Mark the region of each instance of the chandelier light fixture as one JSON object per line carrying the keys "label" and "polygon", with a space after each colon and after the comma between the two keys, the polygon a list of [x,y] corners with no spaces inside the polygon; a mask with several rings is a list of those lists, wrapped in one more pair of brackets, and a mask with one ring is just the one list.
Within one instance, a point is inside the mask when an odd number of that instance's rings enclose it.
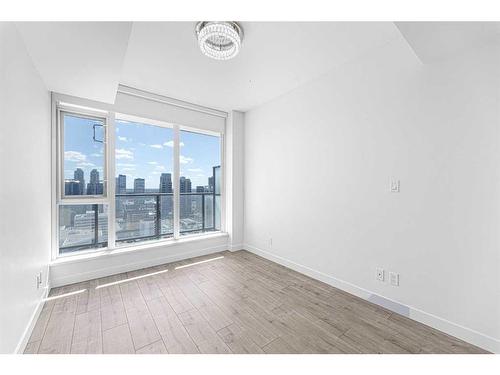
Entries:
{"label": "chandelier light fixture", "polygon": [[228,60],[236,56],[241,48],[241,45],[243,37],[243,31],[241,27],[238,23],[231,21],[201,21],[196,24],[196,34],[200,48],[203,54],[211,58],[219,60]]}

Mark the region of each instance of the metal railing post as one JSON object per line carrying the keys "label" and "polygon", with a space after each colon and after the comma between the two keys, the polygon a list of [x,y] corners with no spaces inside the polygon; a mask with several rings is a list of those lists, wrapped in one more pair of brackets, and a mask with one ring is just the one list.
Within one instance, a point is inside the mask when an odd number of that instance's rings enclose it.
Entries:
{"label": "metal railing post", "polygon": [[161,218],[160,199],[160,195],[156,195],[156,214],[155,233],[157,237],[160,237],[161,231]]}
{"label": "metal railing post", "polygon": [[98,223],[98,206],[97,204],[93,204],[94,216],[94,245],[96,245],[96,247],[99,242]]}
{"label": "metal railing post", "polygon": [[205,231],[205,194],[203,193],[201,194],[202,198],[202,231]]}

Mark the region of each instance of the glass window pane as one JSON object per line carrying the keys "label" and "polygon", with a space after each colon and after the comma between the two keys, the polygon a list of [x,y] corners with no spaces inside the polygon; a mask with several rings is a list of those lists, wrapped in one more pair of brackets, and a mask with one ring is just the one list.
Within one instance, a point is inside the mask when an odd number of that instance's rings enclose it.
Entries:
{"label": "glass window pane", "polygon": [[108,221],[107,205],[97,204],[90,204],[88,205],[61,205],[59,208],[59,250],[60,254],[69,253],[81,250],[104,247],[107,246],[108,230]]}
{"label": "glass window pane", "polygon": [[63,131],[64,137],[63,141],[64,149],[63,161],[64,171],[64,179],[63,196],[69,196],[104,195],[105,186],[104,182],[105,178],[105,145],[104,141],[105,137],[104,119],[81,116],[76,114],[62,113]]}
{"label": "glass window pane", "polygon": [[186,235],[216,230],[214,223],[220,222],[220,212],[216,208],[216,197],[220,195],[220,150],[221,145],[220,137],[181,130],[180,135],[180,203],[179,209],[180,213],[180,235]]}
{"label": "glass window pane", "polygon": [[116,236],[117,242],[136,242],[173,236],[173,187],[172,183],[173,165],[173,129],[166,127],[137,122],[116,120],[116,129],[115,167],[116,173]]}

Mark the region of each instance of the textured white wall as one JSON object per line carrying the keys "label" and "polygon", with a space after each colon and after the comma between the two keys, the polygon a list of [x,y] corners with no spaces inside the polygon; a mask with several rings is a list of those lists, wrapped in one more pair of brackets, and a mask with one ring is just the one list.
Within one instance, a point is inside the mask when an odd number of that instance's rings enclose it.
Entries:
{"label": "textured white wall", "polygon": [[0,252],[0,353],[12,353],[16,350],[44,292],[43,288],[36,290],[36,274],[41,270],[47,278],[50,253],[51,216],[50,145],[50,95],[35,69],[14,24],[0,23],[0,111],[1,115],[0,142],[0,235],[1,239]]}
{"label": "textured white wall", "polygon": [[[245,149],[244,204],[245,242],[248,248],[295,263],[354,286],[425,312],[431,322],[449,322],[457,334],[493,350],[499,350],[500,327],[499,182],[499,143],[500,55],[498,46],[489,46],[441,63],[422,65],[402,38],[245,114]],[[400,287],[394,287],[375,279],[375,267],[400,273]],[[401,193],[389,193],[389,179],[392,175],[401,180]]]}

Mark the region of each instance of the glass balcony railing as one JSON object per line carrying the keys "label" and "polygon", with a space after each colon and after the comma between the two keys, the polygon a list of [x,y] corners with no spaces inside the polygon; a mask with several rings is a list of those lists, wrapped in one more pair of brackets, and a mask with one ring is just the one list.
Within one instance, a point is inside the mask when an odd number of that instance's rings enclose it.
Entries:
{"label": "glass balcony railing", "polygon": [[72,204],[70,205],[61,205],[59,208],[59,250],[61,254],[73,252],[88,249],[106,247],[108,239],[108,220],[107,205],[97,204],[84,205]]}
{"label": "glass balcony railing", "polygon": [[[173,205],[173,193],[129,193],[127,194],[116,194],[115,220],[116,243],[131,243],[173,237],[174,228]],[[108,246],[108,218],[107,205],[100,204],[82,205],[74,204],[70,205],[61,205],[59,215],[59,250],[61,254],[90,249],[102,248]],[[181,236],[220,230],[220,195],[213,192],[180,193],[179,206],[179,228]]]}
{"label": "glass balcony railing", "polygon": [[[130,193],[130,194],[116,194],[116,242],[134,242],[173,237],[174,226],[173,209],[173,193]],[[220,230],[219,220],[215,217],[221,210],[215,206],[221,203],[216,197],[221,195],[213,192],[180,193],[179,208],[179,229],[181,235],[214,231]]]}

